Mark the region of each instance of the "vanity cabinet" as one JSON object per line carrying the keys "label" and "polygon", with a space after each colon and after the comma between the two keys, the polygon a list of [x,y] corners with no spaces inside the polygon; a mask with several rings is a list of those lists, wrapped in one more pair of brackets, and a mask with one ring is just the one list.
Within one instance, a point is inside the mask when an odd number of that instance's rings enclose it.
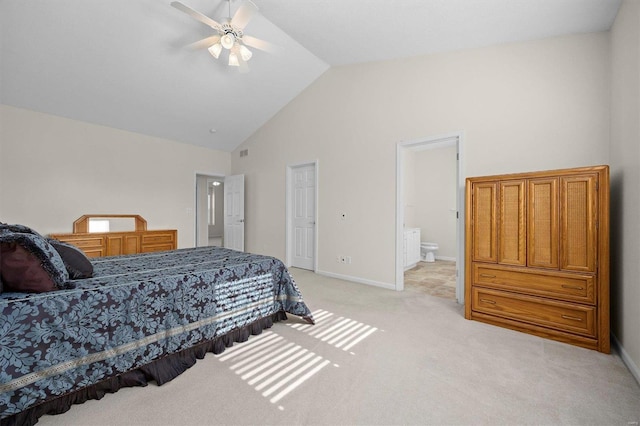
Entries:
{"label": "vanity cabinet", "polygon": [[466,180],[466,244],[465,317],[597,350],[606,353],[610,352],[609,298],[609,166],[597,166],[573,169],[471,178]]}
{"label": "vanity cabinet", "polygon": [[415,267],[420,260],[421,231],[420,228],[405,228],[404,233],[404,266],[405,270]]}

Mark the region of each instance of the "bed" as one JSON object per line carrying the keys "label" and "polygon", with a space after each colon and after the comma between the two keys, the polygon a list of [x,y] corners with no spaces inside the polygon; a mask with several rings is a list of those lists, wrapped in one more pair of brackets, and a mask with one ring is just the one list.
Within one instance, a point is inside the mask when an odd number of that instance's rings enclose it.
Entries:
{"label": "bed", "polygon": [[204,247],[91,259],[92,278],[73,279],[74,274],[55,290],[38,293],[7,291],[0,292],[0,418],[3,425],[36,423],[41,415],[66,412],[72,404],[100,398],[106,393],[128,386],[144,386],[151,380],[161,385],[182,373],[209,352],[220,353],[235,342],[242,342],[292,313],[313,324],[313,318],[287,268],[276,258],[215,247]]}

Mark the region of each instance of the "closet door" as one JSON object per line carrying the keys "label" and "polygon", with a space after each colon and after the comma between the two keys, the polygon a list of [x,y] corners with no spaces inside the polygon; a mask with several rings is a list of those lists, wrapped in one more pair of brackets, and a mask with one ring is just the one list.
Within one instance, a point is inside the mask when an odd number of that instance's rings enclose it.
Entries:
{"label": "closet door", "polygon": [[597,213],[598,209],[597,200],[597,174],[592,174],[564,177],[560,177],[560,214],[561,222],[560,255],[561,261],[560,268],[564,270],[587,272],[595,272],[597,235]]}
{"label": "closet door", "polygon": [[527,229],[527,266],[532,267],[538,267],[554,269],[558,269],[559,265],[558,232],[558,178],[541,178],[539,179],[530,179],[528,184]]}
{"label": "closet door", "polygon": [[497,262],[497,229],[496,222],[497,216],[497,182],[492,181],[490,182],[481,182],[473,183],[472,192],[473,201],[472,204],[472,235],[473,257],[473,261],[490,262]]}
{"label": "closet door", "polygon": [[499,207],[498,263],[513,265],[526,265],[526,220],[525,215],[526,195],[526,187],[524,179],[514,181],[501,181],[499,187],[499,196],[500,200]]}

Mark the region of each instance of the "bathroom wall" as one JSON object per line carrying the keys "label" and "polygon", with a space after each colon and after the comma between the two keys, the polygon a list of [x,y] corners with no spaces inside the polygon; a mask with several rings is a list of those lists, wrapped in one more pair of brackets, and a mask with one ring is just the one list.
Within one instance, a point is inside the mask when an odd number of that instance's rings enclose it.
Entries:
{"label": "bathroom wall", "polygon": [[406,149],[404,166],[405,212],[405,226],[420,228],[422,242],[435,242],[440,246],[436,254],[436,258],[448,260],[455,260],[456,254],[456,185],[457,173],[456,154],[457,150],[456,145],[441,147],[434,149],[423,148],[418,150]]}
{"label": "bathroom wall", "polygon": [[416,159],[415,152],[408,149],[402,149],[403,163],[403,194],[402,194],[404,205],[404,227],[417,227],[415,218],[416,214],[415,201],[416,182],[415,173],[415,161]]}

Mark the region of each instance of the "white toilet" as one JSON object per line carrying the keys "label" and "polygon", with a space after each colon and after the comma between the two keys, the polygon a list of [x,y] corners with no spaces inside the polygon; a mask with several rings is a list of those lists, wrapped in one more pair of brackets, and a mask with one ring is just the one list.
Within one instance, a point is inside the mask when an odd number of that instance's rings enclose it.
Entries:
{"label": "white toilet", "polygon": [[439,247],[437,243],[429,242],[421,242],[421,255],[425,262],[435,262],[435,253],[439,248]]}

